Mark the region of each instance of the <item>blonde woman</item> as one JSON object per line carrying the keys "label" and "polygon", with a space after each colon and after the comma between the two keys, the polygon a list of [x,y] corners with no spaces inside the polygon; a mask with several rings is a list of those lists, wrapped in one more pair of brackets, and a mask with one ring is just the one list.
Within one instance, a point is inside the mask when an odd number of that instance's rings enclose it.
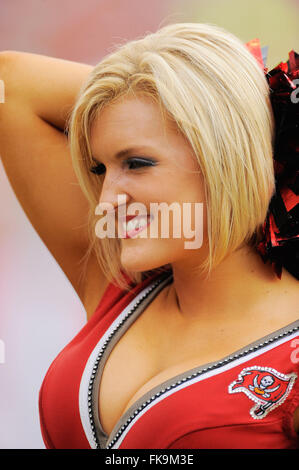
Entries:
{"label": "blonde woman", "polygon": [[[6,86],[6,102],[0,108],[1,156],[13,189],[32,224],[69,279],[85,307],[88,321],[84,327],[56,358],[46,375],[40,391],[40,414],[42,434],[47,448],[169,449],[192,448],[296,448],[299,428],[299,367],[295,348],[298,335],[299,301],[298,280],[283,266],[280,279],[270,263],[264,263],[256,249],[261,240],[264,222],[275,187],[273,160],[274,121],[265,74],[255,58],[238,38],[218,26],[206,24],[173,24],[143,38],[123,45],[94,67],[39,55],[9,51],[1,52],[1,77]],[[185,219],[196,234],[201,231],[200,246],[187,248],[188,234],[161,236],[162,221],[170,215],[169,207],[181,208],[178,226]],[[108,216],[118,223],[116,236],[101,237],[99,222]],[[135,225],[126,209],[136,203],[147,209]],[[160,230],[158,238],[149,235],[153,225]],[[171,230],[175,225],[174,219],[169,217]]]}

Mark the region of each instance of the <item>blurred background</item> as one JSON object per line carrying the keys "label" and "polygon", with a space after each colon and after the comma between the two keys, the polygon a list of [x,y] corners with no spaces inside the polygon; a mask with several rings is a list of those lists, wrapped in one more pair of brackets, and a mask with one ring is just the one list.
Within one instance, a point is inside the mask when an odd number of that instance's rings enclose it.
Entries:
{"label": "blurred background", "polygon": [[[0,163],[0,201],[1,207],[0,230],[0,449],[24,448],[45,448],[40,433],[38,410],[38,394],[41,383],[50,363],[86,322],[85,312],[81,303],[66,277],[32,228],[9,185],[3,168]],[[299,0],[86,0],[0,0],[0,50],[17,50],[47,55],[94,65],[118,44],[153,31],[166,24],[177,22],[205,22],[222,26],[236,35],[245,43],[254,38],[259,38],[262,46],[269,46],[267,65],[269,69],[288,59],[288,53],[292,48],[299,52],[298,22]]]}

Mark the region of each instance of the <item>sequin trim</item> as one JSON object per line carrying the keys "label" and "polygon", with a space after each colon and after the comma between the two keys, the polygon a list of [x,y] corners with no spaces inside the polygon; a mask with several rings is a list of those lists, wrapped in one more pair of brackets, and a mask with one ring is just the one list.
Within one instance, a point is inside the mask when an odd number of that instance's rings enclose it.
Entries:
{"label": "sequin trim", "polygon": [[94,363],[88,386],[88,399],[87,397],[88,405],[88,414],[94,442],[94,447],[97,449],[101,448],[96,432],[94,416],[93,415],[92,399],[92,395],[94,384],[95,377],[102,357],[108,345],[112,338],[127,320],[135,311],[139,304],[161,283],[165,280],[163,276],[163,278],[156,281],[149,287],[145,288],[145,292],[135,303],[132,307],[122,319],[116,326],[109,335],[105,341]]}

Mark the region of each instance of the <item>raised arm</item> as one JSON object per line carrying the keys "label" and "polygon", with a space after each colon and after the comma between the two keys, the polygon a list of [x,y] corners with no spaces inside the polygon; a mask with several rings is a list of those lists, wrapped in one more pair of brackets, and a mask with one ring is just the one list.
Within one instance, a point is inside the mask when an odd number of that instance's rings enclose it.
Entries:
{"label": "raised arm", "polygon": [[[93,306],[85,284],[80,281],[82,266],[81,261],[88,245],[87,228],[88,205],[79,186],[73,170],[67,138],[63,130],[80,89],[93,66],[35,54],[11,51],[0,52],[0,78],[4,83],[4,102],[0,103],[0,155],[10,183],[19,201],[32,224],[71,282],[87,309],[96,305],[96,297]],[[97,279],[97,287],[102,279],[101,274],[95,264],[91,264],[89,269]]]}

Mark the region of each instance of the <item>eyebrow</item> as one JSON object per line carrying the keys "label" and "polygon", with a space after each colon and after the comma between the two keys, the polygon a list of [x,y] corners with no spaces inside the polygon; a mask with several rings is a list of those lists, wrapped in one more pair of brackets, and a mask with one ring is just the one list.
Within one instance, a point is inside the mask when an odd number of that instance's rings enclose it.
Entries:
{"label": "eyebrow", "polygon": [[[130,147],[120,151],[115,154],[115,158],[118,159],[131,155],[133,155],[137,153],[142,153],[146,150],[143,150],[147,148],[150,150],[150,147]],[[99,161],[96,157],[92,156],[93,159],[97,161]]]}

